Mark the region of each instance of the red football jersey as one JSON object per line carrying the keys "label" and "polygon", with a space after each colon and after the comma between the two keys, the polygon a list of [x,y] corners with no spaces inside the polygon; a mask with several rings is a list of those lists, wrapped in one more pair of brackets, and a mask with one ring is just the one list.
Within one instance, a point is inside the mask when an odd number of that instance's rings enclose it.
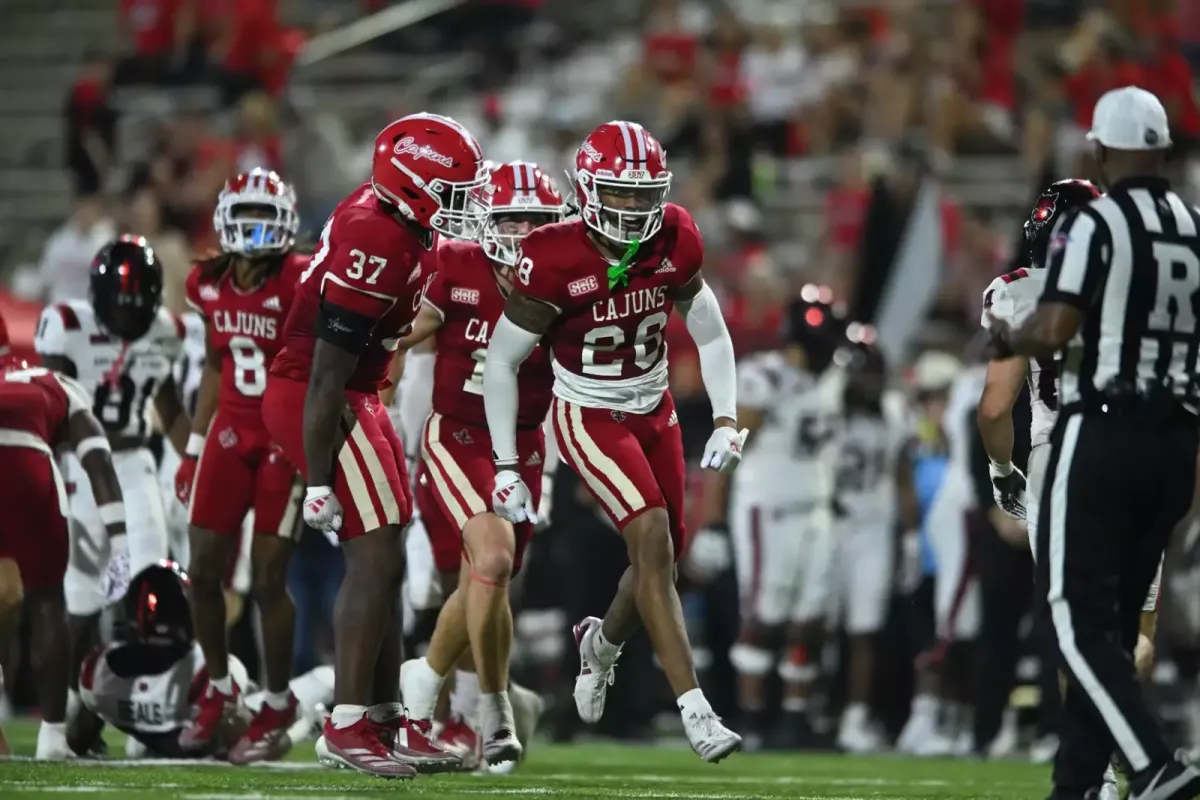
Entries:
{"label": "red football jersey", "polygon": [[193,268],[186,281],[186,297],[189,305],[205,318],[214,348],[221,357],[221,384],[218,403],[221,411],[232,421],[262,427],[261,399],[266,387],[267,373],[272,361],[283,345],[283,326],[293,301],[299,276],[308,265],[309,255],[294,254],[287,256],[282,269],[256,288],[248,291],[239,289],[234,282],[231,268],[219,276],[204,276],[199,265]]}
{"label": "red football jersey", "polygon": [[72,414],[90,407],[90,399],[85,390],[71,379],[40,367],[32,367],[0,374],[0,446],[37,447],[39,442],[52,449],[67,438],[67,421]]}
{"label": "red football jersey", "polygon": [[413,230],[384,211],[368,182],[353,192],[337,206],[321,232],[318,249],[300,278],[295,300],[284,325],[284,346],[271,366],[271,374],[307,383],[310,374],[315,338],[314,325],[321,302],[328,302],[377,321],[370,340],[346,386],[347,390],[373,392],[386,384],[389,367],[400,338],[408,332],[420,306],[423,289],[436,268],[436,248],[432,239],[427,247]]}
{"label": "red football jersey", "polygon": [[645,413],[654,408],[667,388],[665,329],[673,307],[672,294],[698,275],[703,261],[703,243],[698,230],[686,209],[667,203],[661,230],[638,251],[629,273],[629,283],[609,288],[608,262],[587,237],[588,227],[580,219],[539,227],[522,239],[517,271],[520,292],[559,308],[560,314],[543,341],[552,349],[556,384],[553,392],[564,399],[582,405]]}
{"label": "red football jersey", "polygon": [[[436,333],[436,357],[433,391],[433,410],[452,419],[486,427],[483,399],[483,370],[490,333],[503,312],[506,297],[496,280],[493,264],[484,253],[481,244],[474,242],[445,241],[439,249],[437,273],[425,293],[424,302],[440,313],[443,323]],[[518,376],[520,397],[518,427],[536,428],[546,419],[552,397],[553,376],[546,348],[539,345],[521,367]]]}

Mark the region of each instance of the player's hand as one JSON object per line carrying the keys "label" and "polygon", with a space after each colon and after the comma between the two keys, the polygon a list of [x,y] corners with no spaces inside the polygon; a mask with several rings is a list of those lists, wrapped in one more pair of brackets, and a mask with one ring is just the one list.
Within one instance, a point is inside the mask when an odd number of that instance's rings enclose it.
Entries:
{"label": "player's hand", "polygon": [[492,495],[493,510],[500,517],[514,524],[525,522],[538,523],[538,517],[533,506],[531,493],[517,471],[505,469],[497,472]]}
{"label": "player's hand", "polygon": [[540,497],[536,512],[538,529],[542,530],[549,527],[552,509],[553,479],[550,475],[543,474],[542,479],[542,488]]}
{"label": "player's hand", "polygon": [[1009,358],[1015,355],[1009,340],[1011,335],[1011,328],[1009,323],[995,316],[989,311],[987,315],[988,321],[987,330],[990,336],[989,342],[985,348],[984,355],[988,360],[1000,360]]}
{"label": "player's hand", "polygon": [[304,521],[311,527],[326,534],[334,533],[340,529],[344,516],[344,511],[334,492],[333,488],[328,486],[311,486],[307,488],[303,509]]}
{"label": "player's hand", "polygon": [[189,505],[192,492],[192,488],[198,464],[198,458],[190,456],[184,456],[181,460],[174,479],[174,485],[175,495],[178,500],[186,509]]}
{"label": "player's hand", "polygon": [[715,579],[731,566],[732,560],[728,533],[723,526],[710,525],[701,528],[689,545],[683,564],[686,574],[698,583],[708,583]]}
{"label": "player's hand", "polygon": [[1000,465],[993,461],[989,466],[989,473],[993,487],[994,498],[997,506],[1007,514],[1015,519],[1022,520],[1026,519],[1026,479],[1024,474],[1010,463]]}
{"label": "player's hand", "polygon": [[1154,665],[1155,653],[1155,646],[1152,640],[1144,634],[1139,633],[1137,642],[1134,651],[1135,668],[1138,676],[1144,680],[1149,678]]}
{"label": "player's hand", "polygon": [[742,458],[742,449],[749,432],[748,428],[737,432],[731,427],[722,426],[715,429],[707,442],[701,464],[702,468],[708,468],[723,473],[730,473],[736,469]]}
{"label": "player's hand", "polygon": [[111,541],[110,554],[101,586],[106,603],[114,603],[123,598],[131,582],[131,568],[129,551],[126,544],[123,540],[119,542]]}

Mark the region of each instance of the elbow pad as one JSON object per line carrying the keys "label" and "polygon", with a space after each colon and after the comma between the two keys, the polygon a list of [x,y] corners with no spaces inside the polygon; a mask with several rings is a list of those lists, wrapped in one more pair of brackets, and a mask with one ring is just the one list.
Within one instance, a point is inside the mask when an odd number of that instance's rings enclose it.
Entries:
{"label": "elbow pad", "polygon": [[356,355],[361,355],[366,349],[377,321],[370,317],[329,302],[322,302],[319,307],[314,324],[314,331],[317,337],[343,350]]}

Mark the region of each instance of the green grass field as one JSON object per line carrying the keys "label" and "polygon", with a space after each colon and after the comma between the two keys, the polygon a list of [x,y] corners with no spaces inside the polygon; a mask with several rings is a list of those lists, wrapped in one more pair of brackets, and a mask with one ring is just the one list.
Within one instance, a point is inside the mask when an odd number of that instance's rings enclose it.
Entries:
{"label": "green grass field", "polygon": [[[97,800],[137,800],[164,797],[198,800],[256,800],[362,798],[406,792],[426,798],[619,798],[623,800],[755,800],[773,798],[800,800],[891,798],[908,800],[944,798],[990,800],[1042,800],[1049,792],[1048,768],[1024,764],[905,760],[884,756],[868,758],[815,755],[736,755],[719,765],[706,765],[688,750],[596,744],[536,746],[517,774],[502,778],[467,775],[420,777],[411,781],[387,782],[347,772],[329,770],[314,762],[311,741],[298,746],[287,762],[239,769],[216,763],[89,762],[39,763],[23,760],[33,753],[37,727],[29,721],[14,721],[5,727],[19,757],[0,761],[0,800],[12,800],[81,793]],[[124,752],[121,737],[109,731],[110,752]]]}

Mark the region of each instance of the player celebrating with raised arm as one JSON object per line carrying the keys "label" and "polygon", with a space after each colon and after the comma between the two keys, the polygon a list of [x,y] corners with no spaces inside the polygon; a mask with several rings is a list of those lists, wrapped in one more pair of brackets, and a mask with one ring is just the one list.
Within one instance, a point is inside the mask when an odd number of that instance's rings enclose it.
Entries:
{"label": "player celebrating with raised arm", "polygon": [[[523,745],[517,740],[508,690],[508,669],[513,633],[507,585],[518,569],[533,532],[533,520],[512,524],[493,513],[487,500],[495,479],[483,399],[484,359],[490,331],[495,328],[512,287],[520,239],[540,226],[561,221],[567,207],[551,179],[534,164],[515,162],[496,167],[491,176],[491,212],[480,242],[449,242],[440,247],[438,273],[424,295],[424,306],[405,345],[412,345],[436,333],[436,359],[432,384],[432,412],[424,423],[422,446],[423,477],[417,489],[417,502],[440,572],[456,572],[458,588],[445,602],[426,657],[404,665],[401,690],[411,716],[430,719],[445,677],[468,649],[474,654],[479,686],[478,716],[485,760],[492,764],[520,759]],[[542,424],[549,412],[553,375],[546,349],[540,348],[522,365],[518,378],[521,396],[517,422],[521,477],[532,490],[535,508],[540,501],[543,467],[547,460]]]}
{"label": "player celebrating with raised arm", "polygon": [[484,371],[484,400],[496,471],[493,506],[497,514],[515,524],[536,519],[532,492],[523,479],[517,433],[519,406],[518,368],[544,338],[552,350],[555,378],[552,411],[560,451],[625,538],[631,563],[603,620],[589,617],[575,626],[582,664],[575,688],[576,706],[584,722],[599,720],[621,646],[643,622],[678,702],[691,747],[707,761],[719,761],[740,747],[741,738],[722,724],[699,688],[675,584],[675,563],[687,547],[683,519],[685,468],[677,415],[667,385],[665,330],[671,310],[677,305],[699,349],[703,379],[712,404],[715,428],[706,446],[702,466],[727,472],[738,467],[744,438],[736,427],[736,371],[733,349],[716,297],[700,275],[704,248],[694,222],[684,208],[665,202],[671,179],[661,145],[639,124],[619,121],[602,124],[585,139],[576,155],[575,188],[581,219],[537,228],[522,241],[515,286],[489,342]]}
{"label": "player celebrating with raised arm", "polygon": [[[8,645],[24,608],[31,622],[31,645],[41,718],[35,754],[38,759],[64,759],[72,756],[65,720],[72,638],[67,623],[63,587],[69,549],[66,487],[55,461],[55,447],[70,446],[89,478],[94,500],[105,520],[104,529],[112,550],[122,550],[125,537],[125,515],[120,486],[110,458],[110,445],[100,425],[90,412],[91,399],[76,381],[42,368],[30,368],[23,360],[7,354],[7,335],[0,317],[0,470],[6,478],[0,484],[0,501],[8,511],[0,532],[0,649]],[[122,590],[129,578],[118,573],[129,565],[110,562],[104,584]]]}
{"label": "player celebrating with raised arm", "polygon": [[186,280],[187,301],[206,321],[206,351],[197,404],[187,448],[176,475],[176,495],[189,509],[194,628],[209,667],[209,684],[194,721],[181,732],[181,748],[208,750],[227,707],[236,705],[236,687],[228,673],[225,585],[230,563],[238,557],[245,516],[253,509],[252,592],[262,621],[267,697],[242,739],[230,751],[229,760],[236,765],[283,756],[289,741],[282,735],[296,719],[296,701],[288,689],[295,611],[285,583],[298,515],[301,486],[296,469],[271,440],[263,420],[262,405],[270,362],[283,344],[281,334],[300,273],[308,265],[308,257],[291,253],[299,226],[294,189],[273,172],[257,169],[229,181],[218,199],[213,221],[224,253],[196,266]]}
{"label": "player celebrating with raised arm", "polygon": [[458,759],[433,746],[425,736],[428,726],[404,718],[398,703],[401,618],[397,605],[403,570],[402,530],[411,516],[411,498],[403,448],[379,395],[400,340],[409,330],[420,306],[423,289],[434,273],[435,231],[454,238],[475,238],[486,218],[488,174],[477,141],[461,125],[448,118],[424,113],[407,116],[388,125],[376,138],[371,179],[337,206],[321,233],[318,249],[302,276],[284,330],[284,345],[271,367],[263,408],[268,430],[289,460],[300,466],[308,485],[303,516],[310,526],[339,537],[345,560],[345,574],[335,606],[335,706],[316,747],[320,759],[386,778],[412,777],[416,770],[456,768]]}

